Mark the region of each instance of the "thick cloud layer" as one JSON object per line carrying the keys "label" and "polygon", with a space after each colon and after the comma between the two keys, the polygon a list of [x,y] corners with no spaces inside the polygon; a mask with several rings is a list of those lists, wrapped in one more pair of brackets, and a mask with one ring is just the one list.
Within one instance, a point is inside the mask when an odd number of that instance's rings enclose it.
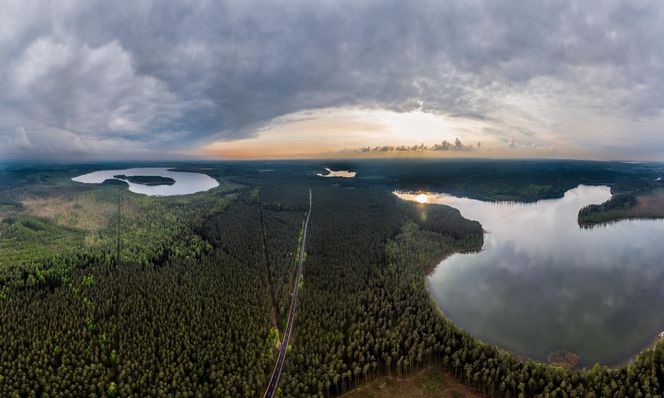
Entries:
{"label": "thick cloud layer", "polygon": [[[664,151],[661,117],[664,99],[664,3],[657,1],[475,1],[416,0],[412,1],[171,1],[153,0],[111,1],[73,0],[59,1],[7,0],[0,15],[0,157],[139,156],[248,136],[274,118],[307,109],[335,107],[366,107],[402,111],[419,109],[452,117],[491,120],[507,142],[516,137],[533,144],[570,145],[589,150],[619,151],[622,146],[630,154],[657,157]],[[637,130],[617,132],[616,125]]]}

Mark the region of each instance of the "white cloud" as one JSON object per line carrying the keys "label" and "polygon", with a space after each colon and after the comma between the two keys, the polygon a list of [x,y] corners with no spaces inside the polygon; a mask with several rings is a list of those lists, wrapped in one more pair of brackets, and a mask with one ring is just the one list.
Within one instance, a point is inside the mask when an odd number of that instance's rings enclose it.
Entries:
{"label": "white cloud", "polygon": [[124,133],[139,133],[147,129],[166,124],[180,116],[180,107],[174,94],[169,91],[165,84],[150,76],[141,76],[134,70],[130,55],[114,41],[95,48],[75,40],[62,41],[40,38],[28,47],[10,69],[8,98],[24,105],[22,109],[27,119],[83,134]]}
{"label": "white cloud", "polygon": [[[606,151],[610,142],[612,156],[621,156],[615,149],[623,132],[616,127],[631,128],[630,156],[654,157],[661,153],[659,128],[664,102],[664,4],[657,1],[591,1],[556,0],[543,3],[524,0],[499,0],[468,2],[431,0],[397,1],[313,1],[287,0],[277,3],[250,0],[210,2],[193,0],[189,2],[73,0],[50,2],[35,0],[6,0],[0,17],[0,136],[13,136],[18,126],[25,126],[30,139],[44,131],[66,131],[79,138],[83,148],[133,141],[135,149],[165,151],[202,145],[215,140],[233,140],[257,135],[261,127],[306,109],[365,108],[403,112],[417,110],[468,122],[486,120],[490,126],[475,133],[494,133],[495,140],[507,144],[511,137],[526,146],[574,148],[579,154]],[[42,140],[34,140],[32,150],[39,151]]]}

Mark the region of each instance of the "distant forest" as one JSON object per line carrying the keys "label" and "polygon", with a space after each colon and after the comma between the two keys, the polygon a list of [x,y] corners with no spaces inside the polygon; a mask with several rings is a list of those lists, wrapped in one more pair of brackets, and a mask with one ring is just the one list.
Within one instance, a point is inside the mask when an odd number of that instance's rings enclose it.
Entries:
{"label": "distant forest", "polygon": [[[3,240],[10,236],[15,247],[52,245],[61,249],[56,256],[48,250],[38,251],[2,249],[13,256],[4,260],[0,274],[0,396],[211,397],[262,397],[276,354],[293,286],[297,251],[311,185],[313,202],[296,326],[279,387],[280,397],[334,397],[383,375],[406,376],[434,362],[479,393],[495,397],[659,397],[664,391],[664,344],[658,342],[625,367],[614,369],[598,366],[581,371],[526,360],[479,341],[447,320],[432,303],[424,285],[427,272],[445,255],[481,248],[484,237],[481,225],[463,218],[457,210],[441,205],[419,205],[397,199],[383,181],[374,178],[331,180],[304,173],[312,167],[282,163],[259,168],[250,163],[213,166],[180,166],[180,170],[208,172],[222,183],[211,191],[185,197],[149,198],[130,193],[122,186],[78,186],[67,182],[73,171],[54,172],[32,171],[12,177],[2,176],[9,183],[2,192],[0,219]],[[66,214],[84,214],[88,206],[106,215],[93,225],[31,213],[34,200],[58,206]],[[502,194],[500,178],[479,188]],[[524,179],[525,188],[539,181]]]}

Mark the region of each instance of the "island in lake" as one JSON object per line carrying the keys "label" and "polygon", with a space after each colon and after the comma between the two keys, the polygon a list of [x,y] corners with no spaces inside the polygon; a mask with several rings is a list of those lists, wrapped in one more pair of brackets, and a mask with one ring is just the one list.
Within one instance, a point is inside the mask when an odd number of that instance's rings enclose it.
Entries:
{"label": "island in lake", "polygon": [[129,191],[150,196],[169,196],[186,195],[206,191],[219,186],[219,182],[208,175],[196,172],[175,171],[169,168],[163,167],[144,167],[142,168],[136,168],[101,170],[95,171],[72,178],[73,181],[88,184],[102,184],[106,180],[110,179],[127,184]]}
{"label": "island in lake", "polygon": [[167,177],[157,176],[146,176],[140,175],[136,176],[114,175],[113,177],[117,179],[129,181],[129,182],[139,184],[151,186],[167,185],[171,185],[175,184],[175,180],[171,178]]}

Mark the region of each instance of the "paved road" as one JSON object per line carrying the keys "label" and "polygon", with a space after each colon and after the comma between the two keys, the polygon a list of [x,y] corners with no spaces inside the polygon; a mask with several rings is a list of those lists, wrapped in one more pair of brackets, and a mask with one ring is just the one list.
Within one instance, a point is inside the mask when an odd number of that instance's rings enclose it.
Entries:
{"label": "paved road", "polygon": [[296,278],[289,311],[287,327],[284,336],[280,349],[278,358],[267,389],[263,397],[266,398],[272,398],[275,394],[284,363],[290,337],[291,337],[297,305],[302,269],[303,265],[308,226],[311,213],[312,203],[312,193],[310,187],[309,194],[309,208],[305,222],[299,257],[299,261]]}

